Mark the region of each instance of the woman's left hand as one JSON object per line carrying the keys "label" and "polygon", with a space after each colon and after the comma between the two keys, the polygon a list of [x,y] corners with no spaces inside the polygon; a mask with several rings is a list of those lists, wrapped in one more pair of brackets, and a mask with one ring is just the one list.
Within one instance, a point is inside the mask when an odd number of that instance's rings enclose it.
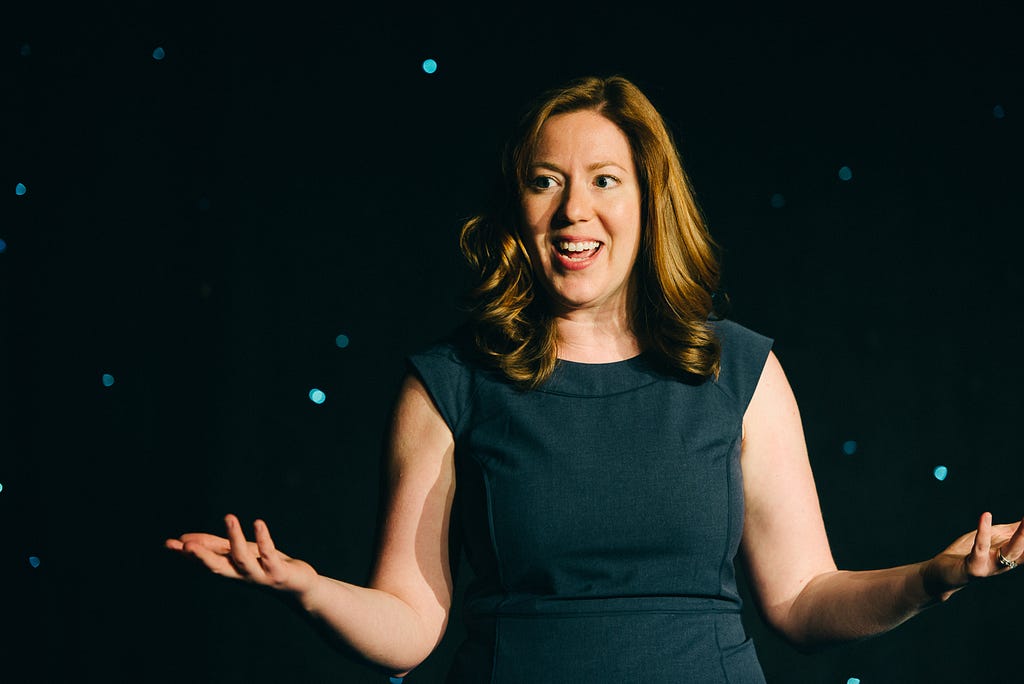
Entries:
{"label": "woman's left hand", "polygon": [[993,525],[991,513],[982,513],[977,529],[961,536],[942,552],[924,566],[925,582],[929,592],[944,599],[971,581],[1005,573],[1013,569],[1017,563],[1024,563],[1024,521],[1006,524]]}

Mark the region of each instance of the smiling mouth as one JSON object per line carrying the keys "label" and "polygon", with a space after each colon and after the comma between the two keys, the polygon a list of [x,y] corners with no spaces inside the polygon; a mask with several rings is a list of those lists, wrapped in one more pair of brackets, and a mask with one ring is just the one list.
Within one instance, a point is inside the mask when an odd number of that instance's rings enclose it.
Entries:
{"label": "smiling mouth", "polygon": [[593,257],[600,250],[602,243],[595,241],[563,241],[554,242],[554,246],[557,252],[563,257],[571,261],[584,261]]}

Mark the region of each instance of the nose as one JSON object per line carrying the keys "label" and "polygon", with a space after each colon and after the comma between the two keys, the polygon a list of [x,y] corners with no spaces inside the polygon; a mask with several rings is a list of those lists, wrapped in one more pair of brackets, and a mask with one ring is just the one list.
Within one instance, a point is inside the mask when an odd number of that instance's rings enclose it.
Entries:
{"label": "nose", "polygon": [[586,187],[576,183],[568,183],[564,191],[559,211],[560,216],[568,225],[589,220],[593,215],[593,209],[592,199]]}

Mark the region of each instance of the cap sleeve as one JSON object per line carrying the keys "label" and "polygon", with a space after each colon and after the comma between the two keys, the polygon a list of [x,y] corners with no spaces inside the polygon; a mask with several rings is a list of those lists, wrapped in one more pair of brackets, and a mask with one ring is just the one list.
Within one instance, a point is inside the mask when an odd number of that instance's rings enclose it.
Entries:
{"label": "cap sleeve", "polygon": [[407,368],[421,380],[439,412],[453,434],[457,436],[468,418],[473,382],[473,372],[452,343],[441,343],[407,356]]}
{"label": "cap sleeve", "polygon": [[745,412],[755,390],[773,344],[773,339],[751,330],[733,321],[721,320],[712,323],[721,345],[721,369],[717,384],[734,399],[740,412]]}

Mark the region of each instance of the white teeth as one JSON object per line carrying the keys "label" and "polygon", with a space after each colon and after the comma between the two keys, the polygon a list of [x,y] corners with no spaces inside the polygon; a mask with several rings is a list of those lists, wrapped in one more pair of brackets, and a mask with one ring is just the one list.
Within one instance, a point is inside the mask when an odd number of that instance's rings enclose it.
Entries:
{"label": "white teeth", "polygon": [[559,248],[564,251],[575,252],[587,251],[590,250],[595,249],[601,244],[597,241],[575,242],[562,241],[558,244]]}

